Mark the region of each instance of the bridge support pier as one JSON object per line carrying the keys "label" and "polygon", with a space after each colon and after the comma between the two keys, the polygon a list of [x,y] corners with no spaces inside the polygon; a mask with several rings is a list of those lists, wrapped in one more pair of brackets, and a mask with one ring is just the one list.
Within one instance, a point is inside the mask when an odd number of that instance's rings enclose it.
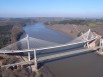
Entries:
{"label": "bridge support pier", "polygon": [[100,39],[100,44],[99,45],[100,47],[97,52],[99,55],[103,55],[103,39]]}
{"label": "bridge support pier", "polygon": [[103,39],[100,39],[100,51],[103,52]]}
{"label": "bridge support pier", "polygon": [[40,73],[39,73],[37,65],[37,61],[36,50],[34,48],[34,65],[31,66],[32,72],[35,72],[36,73],[36,77],[40,77]]}
{"label": "bridge support pier", "polygon": [[30,62],[30,52],[28,52],[28,59]]}
{"label": "bridge support pier", "polygon": [[34,65],[37,70],[37,61],[36,50],[34,50]]}

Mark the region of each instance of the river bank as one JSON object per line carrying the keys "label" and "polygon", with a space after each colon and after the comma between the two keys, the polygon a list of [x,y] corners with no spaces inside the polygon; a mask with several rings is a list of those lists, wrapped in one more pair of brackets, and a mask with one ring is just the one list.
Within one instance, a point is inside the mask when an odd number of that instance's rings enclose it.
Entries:
{"label": "river bank", "polygon": [[17,39],[18,41],[20,37],[24,32],[23,27],[25,24],[14,22],[16,23],[10,22],[12,23],[8,22],[5,21],[5,24],[4,22],[0,22],[0,49],[4,47],[17,41]]}
{"label": "river bank", "polygon": [[103,36],[103,26],[102,25],[92,26],[83,25],[69,24],[64,24],[66,25],[62,24],[55,24],[51,25],[48,25],[47,27],[54,30],[60,31],[72,36],[72,37],[76,38],[81,32],[85,32],[89,30],[90,29],[94,32],[95,32],[100,35]]}

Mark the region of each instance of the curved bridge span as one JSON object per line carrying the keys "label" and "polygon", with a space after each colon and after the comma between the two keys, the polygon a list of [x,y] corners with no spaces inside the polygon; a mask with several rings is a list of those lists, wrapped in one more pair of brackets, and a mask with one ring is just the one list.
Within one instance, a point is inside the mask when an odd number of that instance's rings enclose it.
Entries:
{"label": "curved bridge span", "polygon": [[[1,66],[2,67],[8,67],[18,65],[26,65],[33,64],[37,67],[38,62],[41,62],[47,60],[58,58],[62,57],[69,56],[82,53],[89,52],[96,50],[101,47],[90,48],[88,49],[81,49],[67,52],[63,52],[54,54],[48,56],[48,55],[46,56],[37,58],[37,54],[36,56],[37,51],[50,50],[56,49],[57,50],[73,48],[82,46],[82,47],[87,45],[94,40],[98,38],[97,37],[96,34],[95,34],[89,30],[90,31],[88,31],[79,37],[78,37],[70,42],[65,44],[59,44],[52,42],[42,40],[38,39],[40,40],[30,37],[26,36],[28,37],[25,38],[16,43],[10,45],[1,49],[0,48],[0,53],[22,53],[20,52],[28,53],[28,61],[26,61],[18,63],[12,64]],[[31,42],[32,44],[34,40],[35,41],[36,39],[36,42],[39,41],[46,44],[42,44],[44,45],[42,46],[38,48],[39,47],[34,47],[30,46]],[[30,52],[34,52],[34,59],[32,60],[30,60]],[[20,51],[20,49],[17,50],[16,48],[18,47],[22,47]],[[34,45],[36,44],[34,41]],[[23,45],[25,46],[22,46]]]}
{"label": "curved bridge span", "polygon": [[[62,49],[69,48],[67,49],[80,46],[84,47],[83,46],[89,43],[97,38],[97,36],[89,30],[90,31],[88,31],[79,37],[78,37],[73,40],[69,42],[64,44],[60,44],[48,41],[46,41],[34,38],[28,36],[24,38],[17,42],[7,46],[1,49],[0,48],[0,53],[13,53],[26,52],[30,52],[34,50],[39,51],[45,50],[56,49]],[[39,45],[42,45],[40,46],[38,46],[38,45],[39,42]]]}

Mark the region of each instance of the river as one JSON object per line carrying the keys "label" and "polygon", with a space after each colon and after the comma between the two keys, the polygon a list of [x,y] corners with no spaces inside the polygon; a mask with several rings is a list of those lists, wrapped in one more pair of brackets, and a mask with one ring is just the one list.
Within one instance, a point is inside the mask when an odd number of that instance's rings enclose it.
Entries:
{"label": "river", "polygon": [[[73,56],[60,59],[48,62],[44,64],[41,68],[41,72],[43,76],[44,77],[102,77],[103,75],[103,56],[101,56],[94,52],[90,53],[89,53],[78,55]],[[73,38],[71,36],[64,34],[64,33],[49,29],[46,27],[45,26],[43,23],[36,23],[31,25],[29,24],[24,27],[25,32],[28,34],[30,35],[28,36],[34,37],[38,39],[46,40],[52,42],[54,42],[60,44],[66,43],[72,40]]]}

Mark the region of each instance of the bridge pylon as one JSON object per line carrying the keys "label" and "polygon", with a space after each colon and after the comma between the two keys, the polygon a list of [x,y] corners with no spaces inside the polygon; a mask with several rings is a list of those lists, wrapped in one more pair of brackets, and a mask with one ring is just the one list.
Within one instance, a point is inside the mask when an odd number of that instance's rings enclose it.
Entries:
{"label": "bridge pylon", "polygon": [[[28,33],[27,35],[26,39],[27,37],[27,41],[28,51],[30,48],[29,37]],[[28,59],[30,62],[30,52],[28,52]]]}

